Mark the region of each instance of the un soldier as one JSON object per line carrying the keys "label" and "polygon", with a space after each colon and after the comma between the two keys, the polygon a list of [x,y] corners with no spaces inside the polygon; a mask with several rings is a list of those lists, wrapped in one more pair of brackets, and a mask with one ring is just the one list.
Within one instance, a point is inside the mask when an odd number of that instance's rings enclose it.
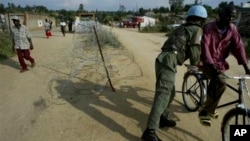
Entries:
{"label": "un soldier", "polygon": [[188,10],[187,14],[186,23],[182,25],[173,31],[162,47],[162,51],[157,57],[155,62],[156,84],[156,90],[154,99],[150,114],[149,115],[147,124],[146,128],[141,137],[142,141],[161,141],[161,139],[156,135],[155,130],[159,128],[167,127],[174,127],[177,123],[173,120],[169,119],[168,115],[169,113],[169,107],[174,97],[175,93],[175,76],[177,72],[176,65],[182,65],[189,57],[191,65],[198,65],[200,58],[200,41],[202,34],[202,28],[201,28],[207,17],[207,11],[203,6],[199,5],[194,5]]}

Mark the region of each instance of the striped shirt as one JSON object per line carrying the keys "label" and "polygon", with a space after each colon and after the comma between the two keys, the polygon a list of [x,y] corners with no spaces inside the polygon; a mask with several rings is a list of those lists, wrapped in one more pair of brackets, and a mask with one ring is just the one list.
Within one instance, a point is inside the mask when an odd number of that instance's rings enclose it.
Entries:
{"label": "striped shirt", "polygon": [[15,26],[12,26],[12,34],[14,41],[15,47],[14,45],[15,49],[30,49],[30,41],[29,43],[28,38],[31,38],[31,35],[28,30],[26,26],[25,25],[21,25],[19,29]]}

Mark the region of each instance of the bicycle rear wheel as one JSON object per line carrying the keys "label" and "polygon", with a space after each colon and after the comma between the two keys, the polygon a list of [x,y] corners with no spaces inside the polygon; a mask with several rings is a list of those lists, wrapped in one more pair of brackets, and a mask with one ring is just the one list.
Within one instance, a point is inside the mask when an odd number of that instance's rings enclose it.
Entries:
{"label": "bicycle rear wheel", "polygon": [[190,73],[186,73],[184,77],[184,80],[182,86],[182,95],[184,103],[185,106],[187,110],[192,111],[197,111],[199,107],[200,106],[204,103],[205,99],[204,93],[205,95],[205,89],[203,81],[200,80],[198,75],[196,74]]}
{"label": "bicycle rear wheel", "polygon": [[245,110],[247,109],[238,108],[234,108],[232,109],[226,113],[226,114],[223,119],[222,124],[221,130],[222,136],[222,141],[230,141],[230,125],[250,125],[250,109]]}

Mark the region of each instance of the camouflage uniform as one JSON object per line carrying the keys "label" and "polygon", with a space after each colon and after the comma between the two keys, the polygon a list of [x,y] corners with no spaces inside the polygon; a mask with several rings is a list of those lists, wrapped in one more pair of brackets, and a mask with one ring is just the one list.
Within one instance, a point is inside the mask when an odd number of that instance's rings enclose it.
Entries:
{"label": "camouflage uniform", "polygon": [[[200,60],[200,41],[202,33],[202,29],[196,25],[182,25],[175,30],[174,30],[168,39],[164,44],[162,48],[162,52],[158,55],[155,62],[156,82],[156,90],[153,104],[148,120],[147,127],[150,129],[158,129],[159,125],[160,116],[163,115],[167,120],[168,116],[169,110],[168,111],[169,106],[173,99],[175,95],[175,76],[177,71],[176,67],[183,64],[185,60],[190,59],[190,65],[197,65]],[[178,28],[183,28],[185,32],[180,32]]]}

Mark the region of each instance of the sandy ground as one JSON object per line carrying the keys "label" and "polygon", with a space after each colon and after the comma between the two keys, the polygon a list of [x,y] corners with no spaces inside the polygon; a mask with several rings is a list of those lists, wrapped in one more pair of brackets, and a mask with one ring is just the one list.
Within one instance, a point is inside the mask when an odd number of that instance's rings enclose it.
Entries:
{"label": "sandy ground", "polygon": [[[145,128],[148,115],[152,102],[154,94],[154,85],[155,81],[154,72],[154,61],[160,50],[161,46],[166,39],[165,34],[146,34],[138,33],[136,29],[123,29],[113,28],[109,30],[116,35],[122,43],[124,47],[123,49],[104,49],[104,56],[115,91],[112,91],[106,77],[99,79],[106,74],[99,60],[95,59],[99,52],[87,49],[82,50],[75,47],[74,34],[67,33],[64,38],[58,29],[53,29],[53,36],[46,40],[43,31],[32,31],[34,45],[35,49],[31,53],[35,59],[37,64],[35,67],[24,73],[19,73],[20,68],[16,57],[11,58],[0,62],[0,140],[3,141],[139,141],[142,132]],[[173,128],[165,128],[157,131],[157,133],[164,141],[220,141],[220,125],[222,116],[218,120],[214,120],[211,128],[207,128],[200,125],[197,116],[197,112],[189,112],[184,108],[181,94],[177,93],[174,101],[171,107],[173,111],[172,117],[177,121],[177,126]],[[176,82],[176,89],[180,91],[185,67],[179,67]],[[242,67],[238,67],[235,59],[229,58],[233,74],[239,74],[243,73]],[[224,96],[223,100],[231,98],[230,91]],[[218,110],[223,116],[227,108]]]}

